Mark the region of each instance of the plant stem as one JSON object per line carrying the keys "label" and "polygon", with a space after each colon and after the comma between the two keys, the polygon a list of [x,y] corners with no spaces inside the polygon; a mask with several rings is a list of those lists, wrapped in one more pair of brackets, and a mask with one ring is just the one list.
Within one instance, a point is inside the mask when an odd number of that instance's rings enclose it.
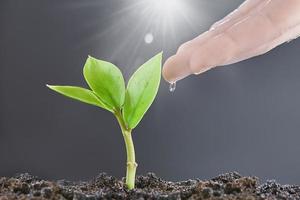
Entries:
{"label": "plant stem", "polygon": [[133,189],[135,186],[135,179],[137,164],[135,161],[135,155],[134,144],[133,144],[131,132],[132,130],[127,128],[120,111],[114,113],[120,125],[125,143],[127,155],[127,163],[126,180],[126,184],[128,188],[129,189]]}
{"label": "plant stem", "polygon": [[131,133],[131,131],[127,132],[126,130],[123,134],[126,146],[127,156],[127,165],[126,180],[126,184],[128,188],[129,189],[133,189],[135,186],[135,176],[136,172],[137,164],[135,161],[135,152],[133,143]]}

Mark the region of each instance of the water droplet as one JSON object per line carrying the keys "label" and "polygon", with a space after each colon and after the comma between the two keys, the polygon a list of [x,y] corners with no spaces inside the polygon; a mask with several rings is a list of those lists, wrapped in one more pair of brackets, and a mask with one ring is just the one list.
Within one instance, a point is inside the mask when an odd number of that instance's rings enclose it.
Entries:
{"label": "water droplet", "polygon": [[174,92],[176,88],[176,82],[172,82],[174,83],[170,83],[169,88],[170,93],[171,92]]}

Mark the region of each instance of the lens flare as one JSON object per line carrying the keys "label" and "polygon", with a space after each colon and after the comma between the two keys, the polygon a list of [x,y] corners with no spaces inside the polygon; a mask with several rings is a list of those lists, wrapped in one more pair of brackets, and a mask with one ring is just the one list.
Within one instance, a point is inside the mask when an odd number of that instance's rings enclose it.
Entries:
{"label": "lens flare", "polygon": [[151,33],[147,33],[145,36],[144,40],[146,44],[151,44],[153,42],[154,38],[153,34]]}

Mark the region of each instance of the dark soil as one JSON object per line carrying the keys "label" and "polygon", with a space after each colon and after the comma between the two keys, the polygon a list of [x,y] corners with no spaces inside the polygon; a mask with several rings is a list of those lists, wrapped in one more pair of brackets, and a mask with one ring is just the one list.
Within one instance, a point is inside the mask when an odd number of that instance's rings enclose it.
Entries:
{"label": "dark soil", "polygon": [[90,200],[103,199],[136,199],[140,200],[147,199],[211,199],[249,200],[260,199],[266,199],[270,200],[277,199],[300,199],[300,186],[281,185],[272,180],[260,185],[256,177],[244,177],[236,173],[227,173],[207,181],[195,180],[191,180],[180,182],[170,182],[162,180],[150,172],[147,176],[138,176],[136,182],[136,189],[130,191],[125,188],[123,180],[119,180],[105,174],[101,174],[92,180],[87,182],[71,182],[63,180],[57,181],[48,181],[37,178],[28,174],[21,174],[11,178],[4,177],[0,178],[0,200],[15,199],[57,199],[62,200],[67,199],[82,200],[86,199]]}

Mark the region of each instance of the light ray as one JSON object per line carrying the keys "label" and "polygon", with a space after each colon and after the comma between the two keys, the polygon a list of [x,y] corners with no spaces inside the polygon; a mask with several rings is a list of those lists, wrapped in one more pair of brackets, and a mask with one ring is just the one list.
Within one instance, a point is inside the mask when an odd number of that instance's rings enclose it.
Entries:
{"label": "light ray", "polygon": [[[93,30],[90,37],[85,40],[83,45],[87,45],[93,43],[99,43],[99,48],[102,48],[101,41],[115,37],[116,37],[114,41],[119,41],[118,45],[112,49],[108,48],[106,50],[108,55],[110,60],[122,59],[121,64],[126,63],[123,67],[124,71],[128,68],[137,67],[132,65],[136,62],[136,57],[142,56],[149,57],[149,55],[142,55],[148,53],[147,48],[157,51],[161,51],[167,48],[171,45],[174,49],[179,44],[181,32],[184,31],[191,31],[195,32],[195,28],[192,27],[193,22],[191,17],[194,10],[190,4],[188,4],[189,0],[122,0],[118,6],[119,8],[110,14],[100,19],[95,19],[85,26],[86,29]],[[145,44],[145,35],[150,32],[154,38],[151,37],[149,41],[151,40],[150,44]],[[105,6],[102,3],[100,7]],[[153,55],[158,52],[152,52]],[[102,27],[104,23],[106,27]]]}

